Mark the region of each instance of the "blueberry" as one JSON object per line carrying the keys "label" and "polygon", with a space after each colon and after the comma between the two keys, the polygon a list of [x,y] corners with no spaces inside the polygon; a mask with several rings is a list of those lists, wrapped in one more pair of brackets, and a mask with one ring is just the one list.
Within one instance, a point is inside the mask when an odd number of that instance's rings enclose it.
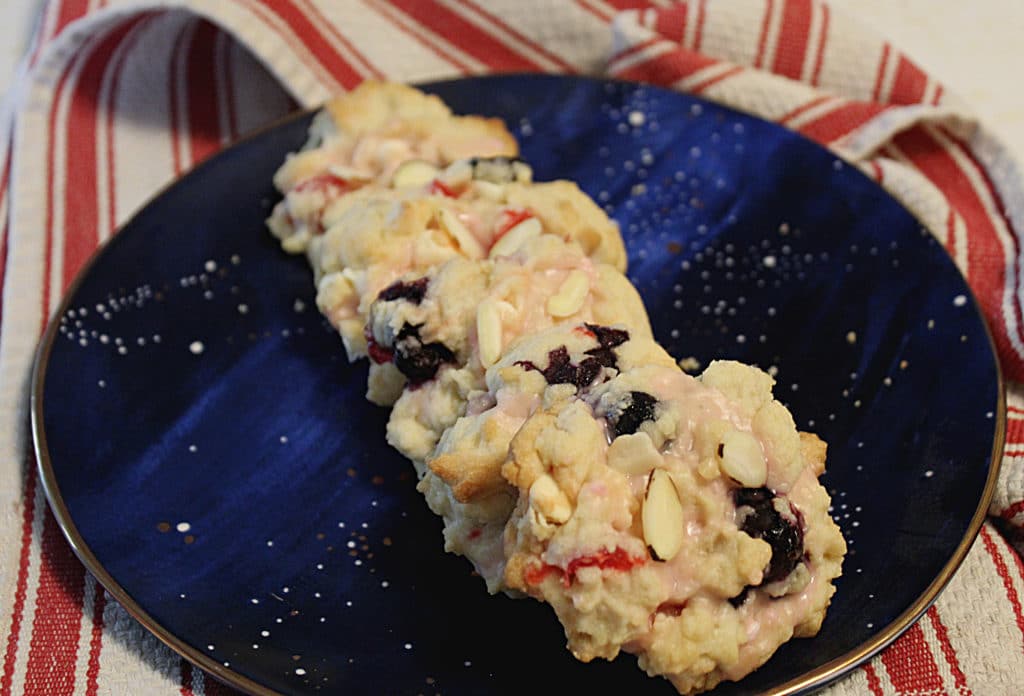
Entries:
{"label": "blueberry", "polygon": [[420,326],[407,324],[403,325],[396,338],[394,357],[394,362],[399,371],[406,376],[411,386],[416,386],[434,378],[441,365],[455,363],[455,354],[441,342],[423,343],[419,333]]}
{"label": "blueberry", "polygon": [[602,365],[600,361],[593,357],[586,358],[577,365],[573,365],[567,349],[565,345],[548,352],[548,367],[541,369],[531,361],[519,361],[514,364],[529,370],[535,370],[541,373],[549,384],[572,384],[579,389],[583,389],[591,384],[600,372]]}
{"label": "blueberry", "polygon": [[382,290],[378,295],[378,300],[385,301],[391,301],[399,299],[405,299],[417,305],[421,303],[426,293],[429,279],[425,277],[409,282],[397,281]]}
{"label": "blueberry", "polygon": [[762,540],[769,544],[772,550],[771,560],[765,572],[762,585],[786,578],[803,558],[803,533],[798,523],[794,524],[781,515],[774,505],[775,495],[767,488],[742,488],[734,491],[734,502],[737,508],[749,508],[742,518],[740,528],[751,537]]}
{"label": "blueberry", "polygon": [[586,354],[592,356],[601,365],[605,367],[617,368],[617,358],[612,349],[630,340],[628,331],[592,324],[585,324],[586,328],[593,333],[599,344],[598,347],[585,351]]}
{"label": "blueberry", "polygon": [[612,421],[612,427],[615,437],[635,433],[643,422],[654,419],[654,410],[658,400],[651,395],[641,391],[631,391],[630,396],[630,403]]}

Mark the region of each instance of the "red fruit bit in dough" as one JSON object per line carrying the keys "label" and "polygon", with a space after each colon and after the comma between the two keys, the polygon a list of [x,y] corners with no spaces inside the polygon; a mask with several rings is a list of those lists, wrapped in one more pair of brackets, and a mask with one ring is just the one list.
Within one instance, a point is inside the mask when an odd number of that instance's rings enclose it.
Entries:
{"label": "red fruit bit in dough", "polygon": [[525,209],[517,211],[506,209],[502,213],[497,222],[495,230],[494,241],[495,243],[501,239],[506,233],[517,225],[526,220],[536,216],[530,211]]}
{"label": "red fruit bit in dough", "polygon": [[469,532],[468,537],[470,540],[474,540],[480,537],[483,531],[479,528],[474,528]]}
{"label": "red fruit bit in dough", "polygon": [[380,346],[371,336],[367,341],[367,348],[370,359],[377,364],[391,363],[394,358],[394,354],[393,350]]}
{"label": "red fruit bit in dough", "polygon": [[595,566],[603,570],[627,571],[639,565],[646,563],[647,559],[643,557],[630,556],[624,549],[618,548],[610,551],[603,550],[591,555],[579,557],[569,562],[568,567],[564,570],[558,566],[543,564],[528,569],[524,574],[524,578],[528,584],[536,585],[543,581],[549,574],[556,573],[562,575],[562,586],[569,587],[574,580],[577,572],[581,568]]}
{"label": "red fruit bit in dough", "polygon": [[340,193],[357,188],[352,182],[330,173],[325,173],[311,177],[300,182],[294,187],[293,191],[299,193],[311,192]]}
{"label": "red fruit bit in dough", "polygon": [[440,194],[450,198],[458,198],[459,193],[436,178],[431,183],[428,190],[430,194]]}

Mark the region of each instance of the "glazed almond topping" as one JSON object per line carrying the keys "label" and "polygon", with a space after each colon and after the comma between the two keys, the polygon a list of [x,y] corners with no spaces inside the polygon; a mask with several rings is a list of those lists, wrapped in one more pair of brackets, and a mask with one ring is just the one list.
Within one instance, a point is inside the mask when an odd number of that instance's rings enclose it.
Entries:
{"label": "glazed almond topping", "polygon": [[540,221],[534,217],[526,217],[517,224],[500,233],[498,241],[494,243],[489,252],[489,258],[496,258],[502,256],[510,256],[520,249],[525,243],[532,239],[540,236],[543,231]]}
{"label": "glazed almond topping", "polygon": [[767,477],[767,464],[760,443],[752,434],[744,431],[732,430],[725,434],[719,447],[719,465],[724,474],[744,487],[751,488],[757,488],[764,485]]}
{"label": "glazed almond topping", "polygon": [[484,367],[489,367],[495,363],[500,356],[503,343],[503,330],[501,320],[500,311],[493,300],[488,299],[483,301],[477,308],[476,325],[479,348],[479,355],[481,363]]}
{"label": "glazed almond topping", "polygon": [[548,299],[546,306],[548,313],[555,317],[562,318],[570,316],[581,309],[590,291],[590,282],[586,273],[577,269],[570,272],[555,294]]}
{"label": "glazed almond topping", "polygon": [[434,180],[438,172],[437,168],[428,162],[421,160],[410,160],[401,164],[396,170],[392,178],[392,187],[397,188],[418,188],[427,186]]}
{"label": "glazed almond topping", "polygon": [[654,560],[659,561],[669,561],[680,551],[685,535],[683,508],[674,484],[668,472],[662,469],[654,469],[649,480],[641,512],[644,539]]}

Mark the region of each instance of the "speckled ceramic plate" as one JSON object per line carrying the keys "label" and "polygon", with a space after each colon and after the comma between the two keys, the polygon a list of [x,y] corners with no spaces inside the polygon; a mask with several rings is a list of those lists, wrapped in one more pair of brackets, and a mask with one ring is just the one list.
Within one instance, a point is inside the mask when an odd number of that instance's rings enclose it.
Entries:
{"label": "speckled ceramic plate", "polygon": [[[262,224],[275,199],[270,177],[286,153],[302,144],[309,117],[298,117],[222,153],[173,185],[137,214],[83,271],[45,335],[36,365],[33,416],[42,477],[57,517],[79,556],[110,592],[164,642],[219,678],[250,692],[378,694],[673,693],[666,681],[646,678],[630,656],[583,666],[572,658],[550,609],[534,601],[489,596],[464,560],[443,553],[439,525],[416,492],[410,467],[383,442],[386,412],[363,402],[365,365],[347,365],[340,342],[316,313],[311,277],[303,259],[283,255]],[[757,673],[716,693],[806,691],[841,674],[892,640],[929,606],[962,559],[988,507],[1002,435],[1000,380],[989,337],[966,284],[942,249],[905,210],[864,176],[815,145],[773,125],[690,97],[635,85],[556,77],[504,76],[431,85],[458,111],[502,116],[515,130],[538,178],[574,178],[620,222],[631,257],[630,277],[641,288],[659,338],[675,357],[744,359],[777,373],[777,391],[804,427],[831,443],[826,483],[851,550],[828,617],[818,637],[791,642]]]}

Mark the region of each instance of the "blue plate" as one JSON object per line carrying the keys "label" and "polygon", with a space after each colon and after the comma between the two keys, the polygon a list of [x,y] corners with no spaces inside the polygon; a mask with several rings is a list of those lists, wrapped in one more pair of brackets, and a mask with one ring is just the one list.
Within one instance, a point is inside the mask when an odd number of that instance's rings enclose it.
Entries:
{"label": "blue plate", "polygon": [[[55,514],[79,556],[115,598],[172,648],[224,681],[253,693],[515,694],[578,691],[672,694],[669,683],[644,676],[630,656],[583,666],[568,654],[560,627],[545,605],[489,595],[463,559],[443,553],[439,524],[416,492],[410,466],[384,443],[386,412],[363,401],[366,365],[347,365],[340,342],[316,312],[311,277],[304,260],[283,254],[262,223],[276,199],[270,178],[286,154],[303,143],[309,115],[289,120],[218,155],[164,191],[133,218],[82,272],[45,335],[35,369],[33,419],[41,474]],[[678,358],[745,360],[777,373],[777,391],[803,427],[831,443],[826,484],[851,550],[830,611],[819,636],[786,644],[760,671],[715,693],[805,691],[831,680],[889,643],[929,606],[967,552],[991,497],[1003,432],[1001,381],[989,336],[969,289],[943,250],[910,214],[868,179],[821,148],[782,128],[688,96],[639,85],[562,77],[517,75],[430,84],[456,111],[500,116],[515,130],[538,179],[573,178],[620,222],[629,249],[631,277],[645,297],[658,339]]]}

